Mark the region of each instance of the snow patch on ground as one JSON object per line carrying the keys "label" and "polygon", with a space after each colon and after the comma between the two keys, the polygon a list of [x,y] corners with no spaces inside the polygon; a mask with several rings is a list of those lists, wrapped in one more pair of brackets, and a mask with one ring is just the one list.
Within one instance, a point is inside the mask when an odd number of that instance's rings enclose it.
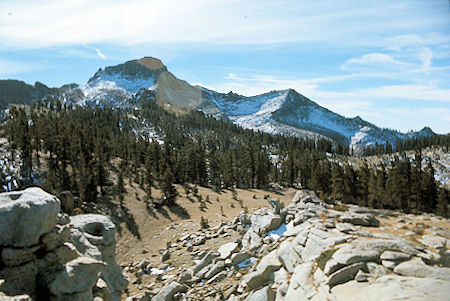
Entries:
{"label": "snow patch on ground", "polygon": [[272,239],[276,241],[277,240],[288,230],[287,226],[284,222],[278,229],[273,230],[268,233],[268,236],[272,238]]}
{"label": "snow patch on ground", "polygon": [[149,274],[154,275],[160,275],[165,273],[174,269],[173,267],[169,267],[164,269],[152,268],[151,271],[151,273]]}
{"label": "snow patch on ground", "polygon": [[243,261],[236,266],[241,269],[244,268],[245,268],[249,266],[255,262],[256,258],[253,257],[249,258]]}

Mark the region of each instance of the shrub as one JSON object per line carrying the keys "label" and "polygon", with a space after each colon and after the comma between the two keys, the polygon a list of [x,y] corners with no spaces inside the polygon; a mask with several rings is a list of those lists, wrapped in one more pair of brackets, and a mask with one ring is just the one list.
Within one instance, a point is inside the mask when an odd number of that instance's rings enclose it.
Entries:
{"label": "shrub", "polygon": [[205,229],[208,228],[209,228],[209,223],[208,219],[207,219],[202,216],[201,217],[200,224],[201,228]]}

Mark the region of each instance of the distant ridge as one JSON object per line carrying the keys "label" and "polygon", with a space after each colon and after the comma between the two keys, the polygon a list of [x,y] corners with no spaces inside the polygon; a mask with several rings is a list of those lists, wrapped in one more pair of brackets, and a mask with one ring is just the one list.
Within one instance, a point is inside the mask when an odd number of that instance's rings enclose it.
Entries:
{"label": "distant ridge", "polygon": [[274,134],[293,135],[306,138],[328,138],[345,145],[357,152],[368,146],[389,143],[394,146],[398,139],[436,135],[428,126],[417,132],[400,133],[394,130],[381,128],[358,117],[347,118],[322,107],[313,101],[292,89],[271,92],[249,97],[233,93],[221,93],[198,86],[193,86],[173,75],[159,59],[150,56],[100,69],[88,81],[86,85],[66,85],[60,88],[50,88],[38,82],[33,86],[14,80],[0,80],[0,103],[3,108],[12,103],[24,104],[45,98],[61,99],[68,103],[80,105],[95,105],[115,107],[127,107],[135,105],[135,100],[145,91],[152,91],[146,94],[148,101],[155,101],[167,110],[180,114],[196,110],[215,117],[229,120],[242,127]]}

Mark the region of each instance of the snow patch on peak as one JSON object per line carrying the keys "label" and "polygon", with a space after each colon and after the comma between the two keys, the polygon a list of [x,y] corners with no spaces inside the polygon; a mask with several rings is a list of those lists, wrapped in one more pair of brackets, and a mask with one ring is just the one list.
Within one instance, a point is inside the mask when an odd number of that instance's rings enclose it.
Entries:
{"label": "snow patch on peak", "polygon": [[143,77],[134,77],[123,75],[120,73],[115,73],[109,74],[104,72],[102,75],[94,79],[87,84],[90,88],[101,87],[107,87],[111,89],[122,89],[134,94],[138,92],[141,88],[152,90],[154,90],[156,85],[156,80],[154,76],[142,78]]}
{"label": "snow patch on peak", "polygon": [[216,105],[226,114],[230,116],[237,116],[252,115],[257,118],[261,118],[263,115],[267,115],[272,113],[279,109],[286,98],[288,91],[286,90],[284,91],[277,91],[251,97],[239,97],[236,99],[231,100],[224,95],[221,97],[217,97],[213,99]]}
{"label": "snow patch on peak", "polygon": [[142,89],[151,90],[157,90],[157,85],[156,78],[153,76],[146,77],[130,76],[119,73],[107,73],[101,70],[100,69],[93,78],[89,80],[87,84],[78,87],[81,91],[83,95],[82,99],[76,102],[80,105],[92,104],[97,105],[105,104],[115,106],[119,105],[132,97]]}

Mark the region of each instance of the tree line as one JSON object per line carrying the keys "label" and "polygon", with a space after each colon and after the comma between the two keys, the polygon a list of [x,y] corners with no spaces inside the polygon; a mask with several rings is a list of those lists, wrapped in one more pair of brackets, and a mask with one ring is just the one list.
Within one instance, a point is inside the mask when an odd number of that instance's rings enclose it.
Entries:
{"label": "tree line", "polygon": [[394,148],[387,140],[384,145],[376,143],[374,146],[370,146],[365,148],[362,153],[363,156],[370,156],[375,155],[390,154],[394,152],[400,152],[414,150],[420,150],[427,147],[434,146],[443,146],[447,153],[449,148],[450,142],[450,134],[442,135],[436,135],[438,134],[430,136],[414,137],[403,139],[397,139]]}
{"label": "tree line", "polygon": [[[325,198],[379,208],[400,209],[413,212],[438,212],[446,215],[447,190],[438,189],[431,166],[422,169],[422,159],[410,163],[406,156],[396,157],[390,169],[382,166],[370,170],[366,165],[358,169],[351,166],[331,162],[331,154],[346,154],[347,149],[326,139],[314,140],[265,134],[244,129],[224,120],[215,119],[195,111],[179,116],[167,112],[154,102],[137,100],[136,107],[125,109],[71,106],[55,102],[38,102],[28,107],[11,107],[3,128],[12,148],[20,151],[24,163],[22,168],[23,186],[33,184],[33,170],[41,170],[39,184],[53,193],[69,190],[85,202],[95,202],[99,196],[113,196],[122,201],[125,192],[124,179],[137,183],[152,197],[152,188],[160,188],[167,202],[173,202],[177,195],[174,184],[194,184],[219,189],[248,188],[267,188],[274,184],[289,186],[300,185],[316,190]],[[150,127],[159,138],[147,134]]]}
{"label": "tree line", "polygon": [[[267,188],[270,182],[280,179],[280,170],[275,166],[280,165],[283,151],[288,148],[320,153],[333,152],[336,147],[328,140],[307,140],[296,138],[270,135],[240,128],[230,122],[207,117],[197,111],[180,116],[168,113],[153,102],[145,102],[137,113],[134,109],[96,108],[64,105],[58,102],[38,102],[28,107],[11,107],[4,127],[4,131],[10,142],[11,147],[20,151],[24,163],[22,169],[23,186],[33,184],[33,170],[41,170],[39,181],[42,186],[55,193],[67,190],[72,191],[84,201],[95,201],[98,195],[112,194],[124,189],[112,186],[123,185],[123,179],[127,178],[146,187],[150,193],[152,186],[162,188],[167,198],[173,199],[173,183],[191,183],[220,189],[236,187],[243,188]],[[153,127],[161,138],[156,139],[148,136],[144,128],[149,126]]]}

